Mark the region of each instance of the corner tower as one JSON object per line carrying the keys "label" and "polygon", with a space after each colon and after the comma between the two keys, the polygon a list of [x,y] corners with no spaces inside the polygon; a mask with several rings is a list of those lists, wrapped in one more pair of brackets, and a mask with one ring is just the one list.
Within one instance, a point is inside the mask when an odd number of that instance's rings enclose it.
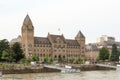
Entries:
{"label": "corner tower", "polygon": [[34,52],[33,53],[34,49],[34,28],[31,20],[28,14],[27,14],[23,22],[22,29],[21,28],[22,38],[22,47],[26,57],[28,57],[32,56],[32,55]]}
{"label": "corner tower", "polygon": [[76,39],[80,46],[80,52],[82,53],[80,53],[83,58],[85,55],[85,37],[81,31],[79,31],[75,38],[75,41]]}

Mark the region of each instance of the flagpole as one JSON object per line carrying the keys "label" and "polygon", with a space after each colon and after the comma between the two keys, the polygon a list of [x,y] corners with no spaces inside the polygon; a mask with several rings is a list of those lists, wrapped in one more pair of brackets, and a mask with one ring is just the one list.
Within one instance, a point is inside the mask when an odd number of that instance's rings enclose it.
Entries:
{"label": "flagpole", "polygon": [[60,28],[58,28],[58,33],[60,36]]}

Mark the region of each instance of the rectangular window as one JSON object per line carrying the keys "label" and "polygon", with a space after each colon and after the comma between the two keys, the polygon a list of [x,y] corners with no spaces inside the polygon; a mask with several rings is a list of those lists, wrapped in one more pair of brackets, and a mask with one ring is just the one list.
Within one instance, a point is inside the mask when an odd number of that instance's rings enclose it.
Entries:
{"label": "rectangular window", "polygon": [[56,52],[56,50],[53,51]]}
{"label": "rectangular window", "polygon": [[84,49],[84,47],[81,48]]}

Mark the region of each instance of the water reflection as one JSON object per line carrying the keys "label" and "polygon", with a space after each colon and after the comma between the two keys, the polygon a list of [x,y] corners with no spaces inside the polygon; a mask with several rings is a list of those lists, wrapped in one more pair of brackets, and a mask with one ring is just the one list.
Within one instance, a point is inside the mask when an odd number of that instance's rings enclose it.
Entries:
{"label": "water reflection", "polygon": [[3,75],[3,78],[5,78],[1,80],[12,80],[12,79],[4,79],[7,78],[12,78],[13,76],[17,79],[13,79],[15,80],[120,80],[120,71],[83,71],[85,72],[77,73],[68,73],[70,74],[66,73],[37,73],[31,74],[33,73],[29,74],[13,74]]}

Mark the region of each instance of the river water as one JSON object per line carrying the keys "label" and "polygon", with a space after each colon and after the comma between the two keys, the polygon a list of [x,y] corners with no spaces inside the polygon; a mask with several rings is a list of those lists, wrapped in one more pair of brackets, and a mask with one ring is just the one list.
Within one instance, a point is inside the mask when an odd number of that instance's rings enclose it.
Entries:
{"label": "river water", "polygon": [[120,71],[82,71],[79,73],[37,73],[23,74],[11,74],[3,75],[2,79],[0,79],[1,80],[120,80]]}

